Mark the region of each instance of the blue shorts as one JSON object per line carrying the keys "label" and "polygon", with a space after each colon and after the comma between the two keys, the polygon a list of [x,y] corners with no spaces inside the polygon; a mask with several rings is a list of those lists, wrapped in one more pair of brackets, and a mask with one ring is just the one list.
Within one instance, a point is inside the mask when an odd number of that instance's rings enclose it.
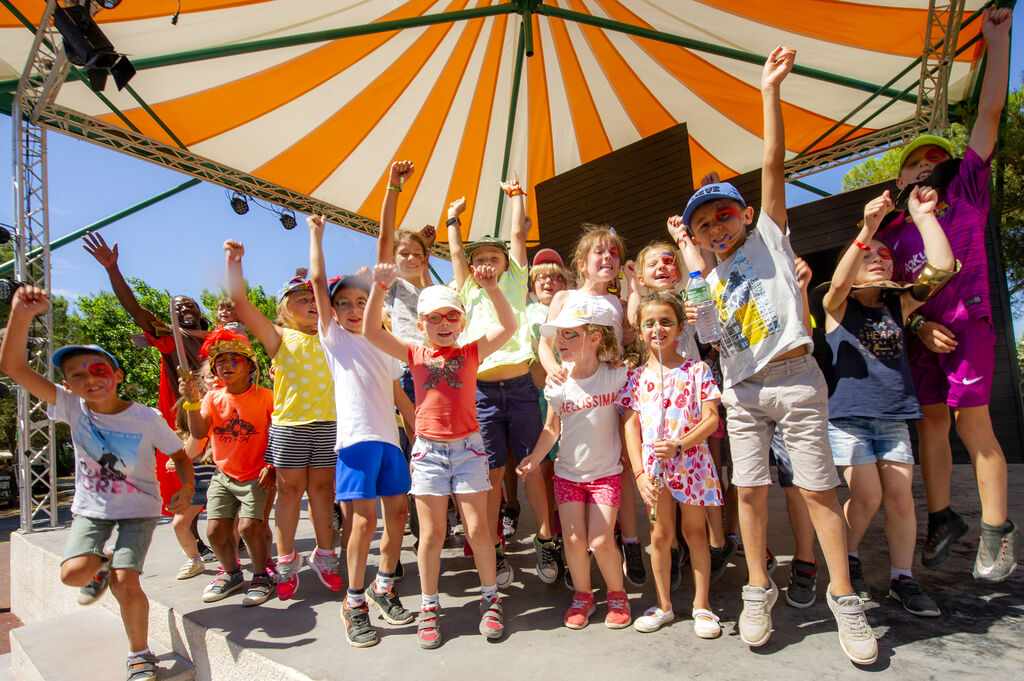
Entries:
{"label": "blue shorts", "polygon": [[[548,410],[548,406],[543,391],[538,390],[540,395],[539,402],[542,424],[546,422]],[[559,447],[557,440],[552,448],[548,453],[547,457],[552,463],[556,460]]]}
{"label": "blue shorts", "polygon": [[335,472],[335,501],[346,501],[387,497],[406,494],[410,491],[411,479],[408,464],[400,449],[392,444],[376,441],[366,441],[338,450]]}
{"label": "blue shorts", "polygon": [[828,434],[836,466],[852,466],[877,463],[883,461],[913,465],[914,461],[911,446],[908,427],[905,421],[860,417],[843,417],[829,420]]}
{"label": "blue shorts", "polygon": [[534,384],[531,374],[527,372],[521,376],[501,381],[477,381],[476,404],[478,422],[490,469],[505,468],[509,447],[519,462],[531,453],[543,428],[539,400],[539,391]]}
{"label": "blue shorts", "polygon": [[770,452],[776,463],[779,485],[783,488],[788,488],[793,486],[793,472],[792,463],[781,434],[780,430],[776,429],[771,442],[770,448]]}

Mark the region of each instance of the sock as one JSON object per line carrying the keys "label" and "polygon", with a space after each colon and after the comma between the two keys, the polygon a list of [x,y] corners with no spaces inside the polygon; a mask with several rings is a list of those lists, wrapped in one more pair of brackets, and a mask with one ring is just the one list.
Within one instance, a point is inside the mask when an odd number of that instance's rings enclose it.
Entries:
{"label": "sock", "polygon": [[928,513],[928,523],[929,527],[935,527],[953,518],[953,512],[950,506],[949,506],[936,512],[932,513],[933,512]]}
{"label": "sock", "polygon": [[334,550],[327,550],[323,549],[318,546],[315,551],[317,556],[326,557],[331,557],[335,556]]}
{"label": "sock", "polygon": [[909,569],[899,569],[891,566],[890,571],[890,581],[897,581],[903,576],[910,578],[912,577],[912,571]]}
{"label": "sock", "polygon": [[981,541],[989,553],[997,553],[1003,539],[1003,536],[1013,530],[1014,524],[1008,518],[1002,525],[998,526],[989,525],[983,521],[981,523]]}
{"label": "sock", "polygon": [[375,580],[375,590],[379,593],[384,593],[390,589],[394,582],[395,573],[385,573],[378,571]]}
{"label": "sock", "polygon": [[423,594],[421,598],[421,609],[425,611],[439,608],[439,596],[438,592],[433,594]]}
{"label": "sock", "polygon": [[497,592],[497,584],[490,586],[485,586],[481,585],[481,595],[482,599],[490,603],[501,599]]}
{"label": "sock", "polygon": [[803,568],[804,571],[809,572],[816,572],[817,566],[815,561],[804,561],[798,558],[794,558],[791,563],[791,567],[795,569],[798,568]]}
{"label": "sock", "polygon": [[134,652],[130,652],[128,656],[129,658],[145,655],[150,653],[150,649],[147,647],[140,651]]}
{"label": "sock", "polygon": [[627,537],[623,535],[622,538],[622,542],[626,544],[639,544],[639,537]]}
{"label": "sock", "polygon": [[365,594],[363,590],[356,591],[351,588],[347,589],[346,605],[349,607],[356,607],[365,604],[366,600]]}
{"label": "sock", "polygon": [[240,563],[236,566],[236,570],[226,571],[228,575],[241,575],[241,565]]}
{"label": "sock", "polygon": [[858,551],[854,551],[852,552],[848,552],[848,558],[852,558],[858,560],[859,560],[859,553]]}
{"label": "sock", "polygon": [[542,538],[538,533],[535,537],[537,542],[540,544],[545,544],[553,541],[553,538]]}
{"label": "sock", "polygon": [[277,563],[285,563],[290,562],[297,559],[297,554],[294,550],[292,553],[284,556],[279,555],[276,559]]}

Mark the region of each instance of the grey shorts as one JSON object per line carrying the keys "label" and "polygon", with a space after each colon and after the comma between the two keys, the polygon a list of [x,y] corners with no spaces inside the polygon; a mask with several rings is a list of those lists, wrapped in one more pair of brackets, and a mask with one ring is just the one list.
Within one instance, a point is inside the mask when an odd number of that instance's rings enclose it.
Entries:
{"label": "grey shorts", "polygon": [[114,520],[92,518],[76,515],[73,519],[69,536],[65,545],[62,563],[79,556],[88,555],[104,556],[104,546],[116,527],[117,533],[110,562],[111,569],[129,569],[142,573],[142,568],[159,518],[138,518]]}
{"label": "grey shorts", "polygon": [[769,469],[769,449],[774,432],[778,429],[792,462],[794,486],[813,491],[824,491],[838,486],[839,480],[828,439],[828,392],[825,380],[813,357],[808,355],[772,363],[756,374],[722,392],[722,403],[727,407],[727,425],[733,464],[732,483],[741,487],[766,486],[772,484]]}
{"label": "grey shorts", "polygon": [[415,495],[443,496],[451,494],[466,494],[489,491],[491,487],[489,475],[489,461],[485,451],[481,435],[478,431],[464,439],[452,442],[444,442],[417,437],[412,450],[412,482],[410,494]]}
{"label": "grey shorts", "polygon": [[263,520],[269,493],[258,486],[258,478],[243,482],[235,480],[219,470],[212,478],[207,493],[207,519],[216,519],[240,517]]}

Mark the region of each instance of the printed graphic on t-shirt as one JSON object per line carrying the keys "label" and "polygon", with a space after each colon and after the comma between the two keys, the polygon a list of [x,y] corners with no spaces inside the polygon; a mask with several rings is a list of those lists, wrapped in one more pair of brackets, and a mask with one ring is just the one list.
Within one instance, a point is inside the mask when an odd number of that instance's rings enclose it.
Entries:
{"label": "printed graphic on t-shirt", "polygon": [[734,355],[750,348],[781,329],[777,313],[760,279],[756,274],[750,262],[741,250],[735,254],[732,268],[727,279],[719,282],[715,292],[722,331],[721,351],[723,355]]}
{"label": "printed graphic on t-shirt", "polygon": [[895,360],[900,358],[904,352],[903,343],[903,334],[900,328],[891,317],[887,315],[876,322],[868,324],[861,328],[858,334],[858,339],[863,349],[881,360]]}
{"label": "printed graphic on t-shirt", "polygon": [[424,366],[431,372],[424,384],[424,389],[429,390],[437,388],[443,379],[452,389],[459,389],[463,387],[463,383],[456,372],[462,369],[465,363],[464,354],[446,360],[440,357],[425,358]]}
{"label": "printed graphic on t-shirt", "polygon": [[81,461],[80,469],[84,488],[88,490],[107,494],[134,493],[152,494],[137,487],[129,481],[128,477],[135,467],[142,434],[130,432],[102,431],[102,440],[91,428],[85,427],[78,434],[78,447],[88,456],[88,461]]}
{"label": "printed graphic on t-shirt", "polygon": [[231,416],[224,424],[213,429],[214,435],[224,442],[231,442],[246,443],[256,432],[256,427],[246,421],[239,416],[237,409],[233,408]]}

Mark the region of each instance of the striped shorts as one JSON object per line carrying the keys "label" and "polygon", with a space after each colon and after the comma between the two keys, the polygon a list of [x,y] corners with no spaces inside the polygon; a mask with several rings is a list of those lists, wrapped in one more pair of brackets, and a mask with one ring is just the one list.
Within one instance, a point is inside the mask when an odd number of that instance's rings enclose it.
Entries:
{"label": "striped shorts", "polygon": [[266,459],[276,468],[296,469],[309,467],[318,468],[335,468],[337,456],[335,449],[336,421],[317,421],[299,425],[271,425],[269,429],[269,440]]}

